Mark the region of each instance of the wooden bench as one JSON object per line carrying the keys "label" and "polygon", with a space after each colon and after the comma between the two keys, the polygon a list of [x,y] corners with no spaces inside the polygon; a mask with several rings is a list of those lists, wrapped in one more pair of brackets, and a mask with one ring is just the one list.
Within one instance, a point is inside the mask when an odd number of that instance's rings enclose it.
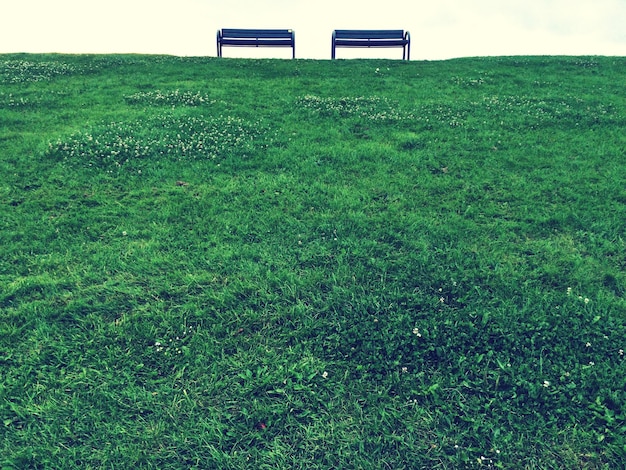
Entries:
{"label": "wooden bench", "polygon": [[403,47],[403,59],[410,60],[410,36],[408,31],[398,30],[334,30],[332,37],[332,47],[331,58],[335,60],[337,47]]}
{"label": "wooden bench", "polygon": [[295,32],[290,29],[223,29],[217,31],[217,53],[218,57],[222,57],[222,50],[223,46],[241,46],[264,47],[291,47],[293,51],[292,58],[295,58]]}

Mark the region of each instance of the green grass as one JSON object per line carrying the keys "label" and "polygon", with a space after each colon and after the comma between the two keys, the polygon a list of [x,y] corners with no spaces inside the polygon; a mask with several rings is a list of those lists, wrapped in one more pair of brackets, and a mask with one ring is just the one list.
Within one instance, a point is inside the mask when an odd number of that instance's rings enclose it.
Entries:
{"label": "green grass", "polygon": [[257,60],[128,56],[3,55],[0,64],[0,468],[215,468],[228,469],[427,468],[614,469],[626,460],[626,243],[626,138],[625,57],[516,57],[460,59],[440,62]]}

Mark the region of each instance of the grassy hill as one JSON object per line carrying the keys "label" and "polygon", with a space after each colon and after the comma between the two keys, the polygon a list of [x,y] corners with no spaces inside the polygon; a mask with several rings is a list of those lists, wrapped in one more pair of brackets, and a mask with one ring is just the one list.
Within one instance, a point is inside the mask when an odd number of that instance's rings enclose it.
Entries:
{"label": "grassy hill", "polygon": [[510,57],[461,59],[442,62],[258,60],[140,56],[2,55],[0,67],[0,468],[213,468],[228,469],[429,468],[620,468],[626,458],[626,185],[626,57]]}

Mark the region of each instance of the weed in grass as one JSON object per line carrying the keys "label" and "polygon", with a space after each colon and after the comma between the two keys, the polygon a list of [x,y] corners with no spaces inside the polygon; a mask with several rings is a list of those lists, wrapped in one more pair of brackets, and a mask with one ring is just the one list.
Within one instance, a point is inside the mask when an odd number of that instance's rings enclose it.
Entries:
{"label": "weed in grass", "polygon": [[[582,127],[586,128],[609,121],[620,121],[624,119],[613,107],[602,104],[586,105],[583,112],[580,105],[583,101],[579,98],[569,97],[565,101],[561,96],[557,99],[544,99],[538,100],[532,97],[516,96],[485,96],[482,103],[474,103],[478,106],[485,106],[487,112],[495,122],[499,121],[501,126],[523,126],[531,129],[546,126]],[[515,121],[509,121],[512,116]]]}
{"label": "weed in grass", "polygon": [[38,61],[16,60],[5,60],[0,63],[0,81],[5,83],[14,84],[34,82],[45,81],[61,76],[67,76],[80,72],[80,67],[73,64],[56,61]]}
{"label": "weed in grass", "polygon": [[0,93],[0,108],[23,108],[29,106],[33,104],[31,100],[27,98],[23,97],[16,97],[11,93],[7,94],[3,93]]}
{"label": "weed in grass", "polygon": [[296,100],[296,105],[304,109],[312,110],[323,116],[354,117],[362,118],[368,121],[379,122],[391,121],[395,122],[405,120],[409,120],[413,118],[412,114],[399,111],[398,104],[384,97],[328,97],[324,98],[312,95],[306,95]]}
{"label": "weed in grass", "polygon": [[180,117],[162,115],[131,122],[116,122],[97,127],[89,131],[81,131],[49,144],[46,156],[60,160],[69,165],[93,167],[110,173],[121,169],[140,174],[145,168],[164,159],[180,161],[211,160],[231,154],[236,151],[238,156],[245,156],[245,152],[251,148],[253,139],[261,133],[259,124],[248,123],[241,119],[228,116],[215,118],[199,116],[188,116]]}
{"label": "weed in grass", "polygon": [[158,90],[147,92],[138,92],[124,97],[129,104],[138,105],[169,106],[173,107],[180,106],[208,106],[216,103],[216,100],[211,100],[209,95],[198,92],[174,90],[175,91],[165,91]]}

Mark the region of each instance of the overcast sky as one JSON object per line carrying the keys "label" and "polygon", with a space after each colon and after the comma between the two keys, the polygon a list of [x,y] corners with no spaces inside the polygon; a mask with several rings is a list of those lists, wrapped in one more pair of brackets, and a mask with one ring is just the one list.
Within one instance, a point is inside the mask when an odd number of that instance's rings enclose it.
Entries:
{"label": "overcast sky", "polygon": [[[519,55],[609,55],[626,56],[626,0],[298,0],[0,0],[0,52],[127,53],[151,53],[193,56],[216,56],[215,36],[218,28],[287,28],[296,31],[296,54],[298,58],[329,59],[331,34],[334,29],[404,29],[410,32],[412,40],[411,60],[431,60],[470,56]],[[291,50],[259,48],[224,48],[224,57],[291,57]],[[364,57],[401,58],[402,52],[397,49],[338,49],[337,58]]]}

